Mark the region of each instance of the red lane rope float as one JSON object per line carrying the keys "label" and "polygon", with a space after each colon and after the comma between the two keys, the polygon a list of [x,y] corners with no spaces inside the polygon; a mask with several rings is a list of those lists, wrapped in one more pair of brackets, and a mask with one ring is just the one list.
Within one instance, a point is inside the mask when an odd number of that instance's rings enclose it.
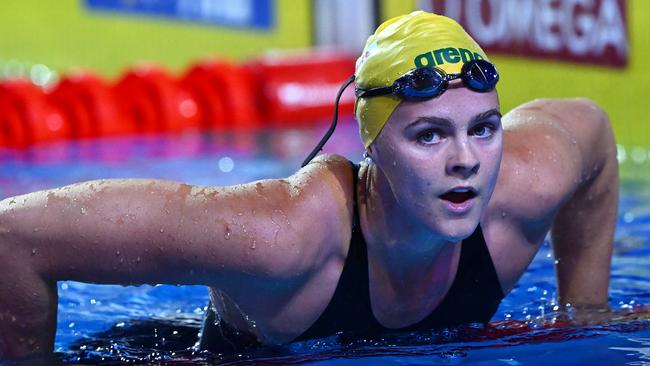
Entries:
{"label": "red lane rope float", "polygon": [[193,94],[199,104],[203,119],[201,123],[203,127],[219,130],[234,129],[250,129],[258,126],[260,119],[256,106],[254,88],[250,74],[243,68],[221,59],[212,59],[203,61],[191,67],[181,79],[180,83]]}
{"label": "red lane rope float", "polygon": [[135,124],[135,128],[139,133],[166,132],[176,133],[188,129],[194,129],[202,127],[197,103],[192,94],[185,90],[162,68],[151,66],[139,66],[127,72],[113,88],[119,105]]}
{"label": "red lane rope float", "polygon": [[[310,124],[316,121],[327,119],[332,116],[333,103],[341,86],[354,72],[355,57],[344,53],[322,51],[296,55],[276,55],[264,57],[246,64],[246,68],[255,80],[255,84],[261,86],[256,97],[259,103],[259,108],[266,121],[270,121],[278,127]],[[340,103],[340,113],[351,114],[354,103],[354,88],[349,88],[342,96]]]}
{"label": "red lane rope float", "polygon": [[51,92],[49,96],[52,103],[58,105],[66,115],[75,128],[74,133],[75,138],[89,138],[105,136],[112,136],[130,134],[136,131],[135,124],[121,110],[118,106],[112,88],[99,76],[87,71],[71,73],[64,77],[60,82]]}
{"label": "red lane rope float", "polygon": [[2,140],[5,147],[16,148],[25,148],[33,144],[73,138],[73,127],[58,107],[49,103],[42,89],[27,81],[16,79],[0,83],[0,127],[0,132],[3,136]]}
{"label": "red lane rope float", "polygon": [[[177,133],[190,129],[237,130],[256,128],[264,122],[265,126],[292,127],[313,123],[331,117],[333,101],[340,84],[354,72],[354,56],[335,52],[309,52],[302,54],[265,56],[241,66],[222,59],[205,60],[194,65],[179,79],[172,77],[163,68],[154,66],[138,66],[126,71],[116,84],[110,86],[99,76],[89,72],[72,73],[64,77],[46,96],[40,88],[24,80],[4,81],[0,89],[0,146],[22,148],[35,143],[71,138],[81,139],[139,133]],[[341,113],[351,113],[354,101],[352,89],[342,97],[340,108]]]}

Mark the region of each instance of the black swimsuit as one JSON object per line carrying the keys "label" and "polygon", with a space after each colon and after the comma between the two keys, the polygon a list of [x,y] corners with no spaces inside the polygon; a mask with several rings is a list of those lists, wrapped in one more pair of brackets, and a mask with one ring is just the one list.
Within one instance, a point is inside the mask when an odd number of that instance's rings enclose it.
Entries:
{"label": "black swimsuit", "polygon": [[[348,254],[334,294],[326,308],[316,321],[303,333],[294,340],[297,341],[326,337],[342,331],[347,333],[360,335],[387,332],[422,330],[446,327],[470,323],[487,323],[494,314],[504,296],[481,229],[480,224],[472,235],[461,242],[461,252],[457,272],[451,287],[443,300],[432,313],[419,322],[408,327],[397,329],[385,328],[377,321],[372,313],[369,290],[368,264],[366,243],[360,228],[356,192],[358,171],[359,167],[355,165],[354,183],[355,191],[353,229]],[[219,326],[214,326],[214,314],[208,313],[204,327],[200,347],[223,352],[223,340],[230,345],[227,349],[234,350],[243,346],[250,346],[254,344],[249,337],[246,343],[237,336],[232,337],[234,330],[221,322]],[[209,328],[221,328],[217,330]]]}

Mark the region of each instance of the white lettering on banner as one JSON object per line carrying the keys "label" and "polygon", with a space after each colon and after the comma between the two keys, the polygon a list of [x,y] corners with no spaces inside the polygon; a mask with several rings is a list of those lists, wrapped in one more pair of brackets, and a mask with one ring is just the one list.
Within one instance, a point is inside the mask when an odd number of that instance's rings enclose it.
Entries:
{"label": "white lettering on banner", "polygon": [[[559,24],[560,17],[559,10],[551,6],[551,0],[538,0],[537,4],[538,6],[536,10],[539,12],[539,16],[535,18],[535,24],[533,38],[538,47],[546,51],[558,51],[562,46],[562,41],[559,35],[553,31],[554,26],[563,26]],[[572,27],[572,23],[568,23],[563,25]]]}
{"label": "white lettering on banner", "polygon": [[525,1],[511,0],[503,5],[506,22],[504,22],[504,28],[503,33],[508,32],[511,38],[514,38],[515,43],[524,43],[528,35],[532,33],[532,28],[534,23],[534,3],[531,1]]}
{"label": "white lettering on banner", "polygon": [[445,15],[449,17],[457,20],[461,18],[462,6],[462,2],[457,0],[445,0]]}
{"label": "white lettering on banner", "polygon": [[432,1],[434,11],[440,11],[440,5],[444,5],[444,14],[462,22],[466,28],[480,44],[487,48],[494,46],[500,49],[506,49],[511,46],[534,50],[551,55],[568,53],[574,57],[588,57],[592,59],[603,56],[608,49],[614,50],[618,60],[627,60],[628,44],[623,1],[618,0],[437,0]]}
{"label": "white lettering on banner", "polygon": [[177,12],[180,16],[200,19],[206,21],[225,21],[234,24],[244,24],[254,16],[252,0],[179,0],[176,4]]}
{"label": "white lettering on banner", "polygon": [[591,43],[590,39],[595,21],[593,16],[578,12],[578,8],[589,10],[593,9],[594,4],[594,0],[567,0],[563,2],[563,18],[562,23],[566,23],[571,24],[573,19],[575,19],[575,26],[561,28],[563,37],[568,41],[566,43],[569,50],[575,54],[580,55],[586,54],[590,49]]}
{"label": "white lettering on banner", "polygon": [[600,31],[594,34],[594,36],[598,40],[592,41],[598,53],[602,53],[607,46],[610,45],[618,46],[617,51],[621,54],[627,54],[627,40],[624,23],[615,0],[603,0],[598,18],[598,23],[596,27]]}
{"label": "white lettering on banner", "polygon": [[[493,44],[504,37],[505,26],[505,17],[500,16],[495,21],[494,17],[488,21],[484,21],[481,11],[482,0],[467,0],[466,4],[467,8],[466,13],[468,22],[472,33],[476,35],[478,42],[482,44]],[[491,15],[503,13],[501,11],[503,3],[499,0],[488,0]]]}

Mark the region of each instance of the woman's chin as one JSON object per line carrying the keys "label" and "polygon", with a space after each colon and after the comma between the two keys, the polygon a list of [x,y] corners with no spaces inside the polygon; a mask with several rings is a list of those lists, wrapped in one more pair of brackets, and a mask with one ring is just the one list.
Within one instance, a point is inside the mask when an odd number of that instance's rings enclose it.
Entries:
{"label": "woman's chin", "polygon": [[467,218],[448,220],[441,226],[441,223],[437,223],[436,231],[438,231],[440,236],[450,243],[457,243],[467,238],[473,234],[479,224],[478,218],[475,219],[467,217]]}

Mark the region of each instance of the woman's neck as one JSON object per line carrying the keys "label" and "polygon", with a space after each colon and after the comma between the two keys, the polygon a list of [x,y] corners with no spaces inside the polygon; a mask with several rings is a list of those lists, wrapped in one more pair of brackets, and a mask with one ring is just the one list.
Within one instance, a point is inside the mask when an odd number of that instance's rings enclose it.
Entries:
{"label": "woman's neck", "polygon": [[361,172],[358,200],[361,229],[367,244],[369,272],[372,288],[376,288],[386,303],[404,308],[411,306],[417,307],[430,302],[438,302],[444,295],[453,281],[458,266],[460,255],[460,245],[454,245],[431,232],[427,227],[409,215],[399,205],[388,183],[374,165],[368,165]]}
{"label": "woman's neck", "polygon": [[392,274],[406,275],[412,271],[414,276],[432,271],[434,264],[439,266],[441,261],[447,261],[459,252],[460,246],[451,243],[438,236],[417,219],[408,214],[408,210],[402,208],[396,200],[395,195],[386,179],[373,163],[362,169],[359,191],[359,209],[362,231],[368,245],[368,251],[369,261],[373,261],[384,268]]}

